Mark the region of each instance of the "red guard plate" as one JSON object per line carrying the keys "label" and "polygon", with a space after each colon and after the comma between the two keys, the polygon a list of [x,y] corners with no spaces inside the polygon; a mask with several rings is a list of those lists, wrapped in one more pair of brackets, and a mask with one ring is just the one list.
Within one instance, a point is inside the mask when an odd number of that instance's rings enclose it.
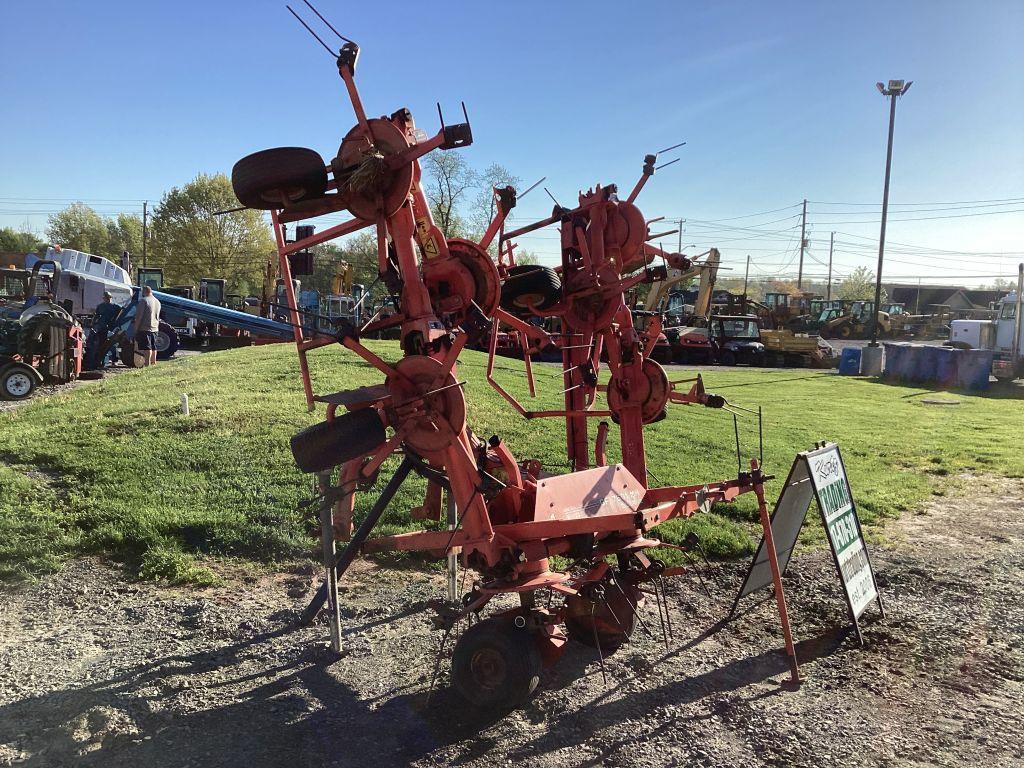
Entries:
{"label": "red guard plate", "polygon": [[646,492],[640,482],[621,464],[544,478],[538,483],[534,519],[540,521],[585,519],[603,516],[634,513],[639,509]]}

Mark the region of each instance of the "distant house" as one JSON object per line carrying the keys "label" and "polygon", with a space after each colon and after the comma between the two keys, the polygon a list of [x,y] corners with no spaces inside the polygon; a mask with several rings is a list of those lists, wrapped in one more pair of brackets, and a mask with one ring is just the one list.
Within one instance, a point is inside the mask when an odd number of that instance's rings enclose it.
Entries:
{"label": "distant house", "polygon": [[966,310],[987,309],[990,303],[1002,297],[1007,292],[998,290],[965,288],[960,286],[944,286],[921,284],[887,284],[886,289],[889,301],[904,304],[910,314],[927,314],[937,306],[948,306],[952,311]]}

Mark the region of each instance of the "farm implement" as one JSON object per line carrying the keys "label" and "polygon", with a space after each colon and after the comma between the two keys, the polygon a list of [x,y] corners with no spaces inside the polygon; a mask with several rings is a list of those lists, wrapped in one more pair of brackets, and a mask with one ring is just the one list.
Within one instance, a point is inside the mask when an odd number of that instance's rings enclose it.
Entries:
{"label": "farm implement", "polygon": [[[64,384],[76,380],[82,369],[84,342],[83,329],[74,317],[52,299],[53,286],[60,278],[61,264],[50,261],[38,261],[32,270],[5,270],[0,298],[0,400],[20,400],[29,398],[39,384]],[[50,267],[46,272],[40,267]]]}
{"label": "farm implement", "polygon": [[[690,260],[652,245],[647,222],[634,201],[657,168],[657,155],[646,156],[641,177],[624,200],[612,184],[582,192],[574,208],[556,206],[548,218],[508,232],[504,225],[519,196],[513,187],[495,188],[496,214],[479,241],[445,237],[435,223],[422,188],[419,159],[431,151],[452,151],[469,145],[474,137],[463,105],[464,123],[444,124],[431,136],[421,131],[406,108],[378,118],[368,117],[355,82],[360,49],[342,35],[337,54],[328,45],[357,119],[333,158],[325,162],[315,150],[288,147],[261,151],[237,162],[231,179],[241,204],[271,212],[307,406],[326,405],[326,420],[295,434],[290,443],[298,468],[318,476],[322,544],[327,578],[303,617],[310,621],[325,605],[330,609],[332,646],[340,651],[341,633],[337,583],[359,552],[418,551],[446,558],[480,574],[467,594],[442,608],[440,619],[449,630],[464,618],[477,618],[453,647],[452,682],[461,695],[480,708],[516,706],[536,688],[541,668],[556,661],[570,639],[598,649],[602,660],[630,637],[650,596],[662,607],[665,577],[678,573],[651,554],[668,545],[651,536],[658,526],[753,492],[766,521],[765,475],[758,457],[742,462],[738,427],[736,477],[688,486],[650,487],[643,433],[675,404],[720,409],[759,420],[760,413],[737,408],[705,390],[701,379],[674,382],[649,355],[662,328],[659,316],[637,331],[624,295],[632,286],[664,277],[665,267],[650,267],[656,258],[675,269],[689,269]],[[307,334],[300,322],[291,279],[292,255],[365,228],[376,228],[379,279],[395,299],[396,313],[358,326],[343,317],[330,329]],[[564,420],[569,473],[549,476],[537,459],[518,459],[500,435],[481,440],[468,427],[466,386],[457,373],[460,353],[470,340],[487,347],[489,384],[524,418]],[[494,375],[498,334],[513,333],[520,337],[530,394],[536,394],[530,357],[542,350],[560,353],[564,388],[561,408],[534,408],[520,402]],[[381,373],[381,384],[323,395],[315,394],[306,357],[310,350],[338,343]],[[425,502],[412,513],[433,529],[373,538],[371,533],[410,473],[427,479]],[[562,261],[557,268],[515,264],[515,238],[546,227],[558,227]],[[355,531],[355,493],[373,486],[386,460],[398,453],[402,462]],[[292,243],[285,240],[286,224],[346,210],[351,219]],[[386,361],[359,340],[384,329],[398,330],[400,358]],[[610,421],[620,434],[621,461],[607,455]],[[783,619],[794,679],[798,675],[787,623]],[[781,583],[775,582],[780,611],[785,616]],[[483,617],[492,601],[503,606]]]}

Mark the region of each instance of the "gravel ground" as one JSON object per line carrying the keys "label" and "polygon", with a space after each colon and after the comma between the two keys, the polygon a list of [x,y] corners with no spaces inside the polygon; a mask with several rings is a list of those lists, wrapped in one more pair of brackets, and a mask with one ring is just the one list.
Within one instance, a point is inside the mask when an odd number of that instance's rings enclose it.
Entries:
{"label": "gravel ground", "polygon": [[[786,588],[805,682],[792,691],[769,594],[747,597],[737,618],[721,624],[747,566],[737,562],[708,575],[714,598],[704,595],[694,574],[682,577],[671,599],[675,637],[666,651],[659,630],[650,638],[641,631],[607,663],[608,684],[603,681],[595,651],[572,644],[526,706],[495,722],[467,711],[447,689],[447,661],[437,691],[427,694],[439,637],[422,608],[444,591],[438,574],[359,562],[343,585],[345,656],[336,660],[327,649],[324,625],[289,631],[297,610],[308,600],[316,579],[308,565],[278,574],[227,574],[226,585],[198,592],[127,581],[117,569],[84,559],[34,584],[5,589],[0,612],[0,766],[345,766],[529,764],[535,766],[704,765],[1020,765],[1024,757],[1024,547],[1024,480],[960,478],[960,489],[892,525],[887,546],[872,553],[888,616],[878,620],[872,607],[861,649],[848,625],[837,577],[827,552],[809,550],[793,560]],[[658,625],[656,610],[647,608],[648,624]]]}

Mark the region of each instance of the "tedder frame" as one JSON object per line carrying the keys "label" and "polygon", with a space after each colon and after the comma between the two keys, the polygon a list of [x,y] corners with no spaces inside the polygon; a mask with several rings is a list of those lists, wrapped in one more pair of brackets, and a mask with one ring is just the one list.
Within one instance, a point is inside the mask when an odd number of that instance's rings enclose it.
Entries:
{"label": "tedder frame", "polygon": [[[368,118],[355,79],[360,47],[331,28],[343,42],[337,54],[303,22],[334,58],[357,119],[328,163],[312,150],[291,147],[260,151],[237,162],[231,178],[242,206],[270,211],[308,408],[325,403],[327,418],[291,438],[297,466],[318,477],[322,549],[328,576],[305,614],[309,620],[328,604],[333,648],[342,648],[337,582],[358,553],[392,550],[421,551],[460,561],[480,575],[466,595],[439,611],[448,631],[462,618],[478,617],[456,643],[452,664],[452,685],[469,701],[481,707],[515,706],[535,689],[542,666],[555,662],[570,639],[595,647],[602,660],[630,637],[647,596],[656,598],[661,616],[665,577],[683,569],[667,567],[650,552],[669,545],[651,536],[657,526],[754,493],[764,522],[767,516],[761,456],[742,463],[736,414],[749,413],[704,390],[701,378],[674,382],[650,355],[662,326],[654,316],[642,333],[635,328],[624,293],[639,283],[656,281],[667,268],[651,266],[656,258],[677,269],[690,268],[687,257],[659,249],[635,200],[656,169],[657,153],[646,156],[641,177],[623,201],[612,184],[582,192],[574,208],[556,205],[550,217],[508,232],[504,224],[518,197],[513,187],[495,188],[495,216],[479,241],[445,237],[433,219],[421,182],[420,158],[432,151],[448,151],[469,145],[473,138],[468,116],[428,137],[405,108],[384,117]],[[396,314],[357,326],[347,319],[308,335],[301,324],[291,277],[292,255],[370,226],[376,229],[378,280],[395,300]],[[674,404],[726,409],[733,413],[739,467],[735,477],[687,486],[650,487],[643,433]],[[487,380],[524,419],[564,419],[569,473],[549,476],[536,459],[518,460],[501,436],[478,439],[467,426],[465,382],[458,378],[458,357],[469,340],[489,345]],[[500,327],[520,337],[531,396],[536,393],[530,354],[553,347],[561,352],[565,402],[559,409],[530,409],[519,402],[494,376],[495,346]],[[315,394],[306,357],[311,349],[339,343],[382,374],[382,384],[325,395]],[[427,478],[426,498],[412,517],[446,528],[371,538],[374,527],[410,472]],[[561,262],[554,268],[514,263],[515,238],[550,225],[559,227]],[[372,487],[387,457],[400,453],[402,462],[354,533],[355,492]],[[285,237],[286,224],[346,210],[352,219],[291,243]],[[398,329],[400,356],[390,362],[364,345],[360,338],[385,328]],[[777,571],[774,584],[794,681],[800,679]],[[610,420],[620,432],[621,461],[606,455]],[[497,596],[507,596],[489,617],[481,618],[483,609]],[[560,329],[552,333],[536,324],[539,317]],[[774,555],[770,525],[764,529],[769,553]],[[600,419],[591,443],[590,419]]]}

